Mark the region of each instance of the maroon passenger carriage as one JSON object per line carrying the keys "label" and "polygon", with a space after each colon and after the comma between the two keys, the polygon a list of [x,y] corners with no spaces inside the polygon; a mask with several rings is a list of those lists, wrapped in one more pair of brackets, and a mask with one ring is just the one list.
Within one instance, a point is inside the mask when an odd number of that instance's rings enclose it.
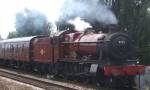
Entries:
{"label": "maroon passenger carriage", "polygon": [[[57,49],[55,51],[52,42],[52,38],[45,36],[33,36],[31,37],[26,37],[10,39],[2,40],[0,42],[0,55],[1,63],[9,65],[21,67],[25,69],[30,69],[34,68],[38,69],[42,68],[39,66],[46,68],[53,65],[50,64],[57,62],[55,61],[58,58]],[[53,54],[57,54],[57,55],[55,55]]]}
{"label": "maroon passenger carriage", "polygon": [[16,66],[20,68],[28,68],[33,70],[37,69],[37,70],[42,72],[65,77],[72,77],[77,78],[79,77],[85,79],[83,80],[87,80],[91,79],[94,80],[101,85],[110,85],[118,83],[118,82],[124,84],[128,84],[132,87],[133,78],[135,75],[140,74],[144,72],[144,66],[142,65],[137,65],[130,62],[129,60],[131,56],[132,49],[132,45],[131,41],[129,37],[126,33],[120,32],[97,33],[94,33],[89,31],[81,32],[73,30],[68,30],[57,33],[54,37],[41,36],[38,36],[19,38],[3,40],[0,41],[0,63],[3,64],[11,66]]}

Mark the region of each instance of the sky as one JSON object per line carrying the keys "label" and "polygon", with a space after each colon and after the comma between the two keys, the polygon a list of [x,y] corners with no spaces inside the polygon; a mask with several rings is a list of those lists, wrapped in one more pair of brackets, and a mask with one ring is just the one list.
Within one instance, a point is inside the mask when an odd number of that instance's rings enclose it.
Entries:
{"label": "sky", "polygon": [[[6,39],[9,33],[9,32],[17,30],[15,28],[15,17],[18,12],[20,12],[26,8],[32,10],[36,10],[42,13],[47,16],[48,21],[52,23],[54,25],[55,23],[58,19],[61,14],[62,7],[65,1],[68,1],[66,0],[0,0],[0,34],[3,39]],[[97,4],[93,3],[92,5],[94,5],[93,8],[90,9],[92,12],[94,11],[98,12],[95,10],[99,9],[99,13],[97,14],[89,14],[89,9],[90,8],[86,8],[87,4],[85,6],[81,4],[82,5],[83,9],[83,11],[81,10],[82,13],[84,11],[86,15],[85,16],[95,17],[90,15],[94,15],[98,16],[98,19],[101,15],[100,21],[114,21],[114,19],[111,19],[111,15],[113,18],[115,17],[111,11],[106,8],[103,8],[106,6],[102,5],[97,6]],[[85,27],[92,27],[86,22],[77,17],[74,21],[70,21],[71,23],[75,25],[76,29],[81,30],[85,29]],[[81,9],[81,5],[77,10],[76,7],[76,3],[72,3],[75,4],[72,7],[74,7],[73,10],[78,11],[79,11],[79,12],[75,12],[75,14],[80,12],[80,10],[78,9]],[[93,2],[97,2],[97,0],[93,0]],[[89,3],[90,6],[91,7],[91,3]],[[79,3],[77,3],[78,6],[78,4],[80,5]],[[67,11],[66,8],[65,10]],[[109,17],[108,19],[106,18]],[[117,22],[116,18],[115,19]],[[73,0],[69,0],[71,1]],[[69,4],[71,5],[73,4]],[[106,10],[103,10],[104,9]]]}
{"label": "sky", "polygon": [[15,31],[15,17],[16,13],[24,9],[24,8],[33,9],[39,10],[41,12],[47,16],[48,20],[53,22],[54,20],[55,22],[59,14],[60,13],[58,13],[63,3],[63,0],[0,0],[0,33],[1,37],[5,39],[6,38],[7,38],[8,33],[12,31]]}
{"label": "sky", "polygon": [[13,31],[15,31],[15,27],[14,29],[15,23],[14,25],[15,21],[14,23],[15,19],[15,13],[20,10],[23,6],[22,7],[23,2],[17,2],[20,0],[2,0],[4,1],[0,0],[1,1],[0,6],[0,34],[2,38],[6,38],[8,34],[8,32]]}

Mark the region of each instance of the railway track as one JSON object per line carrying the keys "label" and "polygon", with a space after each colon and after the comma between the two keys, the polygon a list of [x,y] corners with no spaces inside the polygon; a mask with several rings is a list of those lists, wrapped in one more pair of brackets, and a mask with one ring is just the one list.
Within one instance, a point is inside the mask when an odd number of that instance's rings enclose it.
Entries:
{"label": "railway track", "polygon": [[82,86],[81,86],[74,84],[67,82],[69,83],[65,82],[66,83],[57,81],[54,80],[51,80],[43,78],[35,77],[35,76],[22,73],[21,72],[13,71],[6,69],[0,68],[0,76],[1,76],[15,80],[17,80],[17,81],[29,84],[35,86],[48,90],[109,90],[111,89],[97,88],[93,88]]}
{"label": "railway track", "polygon": [[[34,76],[36,75],[27,74],[23,72],[13,70],[1,68],[0,66],[0,76],[1,76],[15,80],[21,82],[35,86],[48,90],[128,90],[127,88],[115,89],[105,88],[101,87],[95,88],[94,86],[94,88],[90,86],[81,85],[68,82],[64,82],[55,80],[50,80],[45,78]],[[132,90],[136,90],[138,89],[134,89]]]}

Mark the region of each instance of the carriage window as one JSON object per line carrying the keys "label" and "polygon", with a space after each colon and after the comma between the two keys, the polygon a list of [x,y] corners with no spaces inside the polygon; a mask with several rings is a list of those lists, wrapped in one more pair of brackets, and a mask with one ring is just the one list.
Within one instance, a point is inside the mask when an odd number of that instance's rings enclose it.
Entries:
{"label": "carriage window", "polygon": [[2,52],[4,52],[4,44],[2,44]]}
{"label": "carriage window", "polygon": [[10,44],[8,44],[8,53],[10,53]]}
{"label": "carriage window", "polygon": [[5,44],[3,44],[3,53],[4,51],[3,55],[5,52]]}
{"label": "carriage window", "polygon": [[0,51],[2,50],[1,47],[2,48],[0,44]]}
{"label": "carriage window", "polygon": [[18,45],[17,43],[15,51],[18,52]]}
{"label": "carriage window", "polygon": [[23,42],[20,46],[20,55],[24,55],[25,50],[24,49],[24,44]]}
{"label": "carriage window", "polygon": [[11,47],[11,51],[9,52],[13,52],[14,50],[14,48],[12,44]]}
{"label": "carriage window", "polygon": [[27,50],[28,46],[28,42],[25,42],[24,44],[23,51],[24,55],[26,55],[28,51],[27,52],[28,48]]}
{"label": "carriage window", "polygon": [[21,49],[22,53],[24,50],[24,44],[22,44],[22,49],[21,47],[22,51]]}
{"label": "carriage window", "polygon": [[6,54],[8,51],[8,44],[5,45],[6,50]]}

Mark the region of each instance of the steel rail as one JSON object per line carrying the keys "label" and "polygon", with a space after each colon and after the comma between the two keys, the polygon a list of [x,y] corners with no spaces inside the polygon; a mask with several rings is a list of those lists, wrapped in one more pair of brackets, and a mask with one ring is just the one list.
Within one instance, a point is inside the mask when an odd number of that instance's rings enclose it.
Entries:
{"label": "steel rail", "polygon": [[62,82],[56,81],[43,78],[36,77],[34,76],[21,73],[15,72],[16,71],[12,71],[5,69],[1,69],[0,67],[0,76],[1,76],[15,80],[19,81],[20,82],[21,82],[35,86],[48,90],[97,90],[92,88],[86,87],[84,87],[77,85],[65,82],[66,83]]}

